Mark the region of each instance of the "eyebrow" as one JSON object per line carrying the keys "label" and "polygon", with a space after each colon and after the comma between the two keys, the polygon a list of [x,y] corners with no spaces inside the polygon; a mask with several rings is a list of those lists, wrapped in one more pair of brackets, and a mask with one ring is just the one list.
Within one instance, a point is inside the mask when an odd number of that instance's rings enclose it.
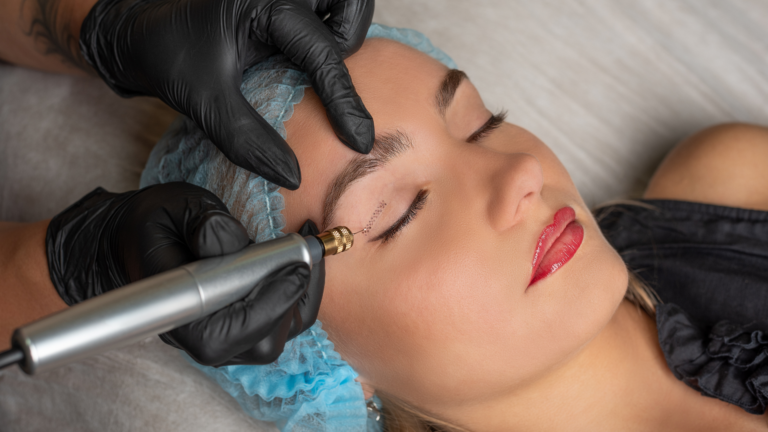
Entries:
{"label": "eyebrow", "polygon": [[463,71],[455,69],[451,69],[446,74],[441,84],[436,96],[436,104],[440,115],[444,117],[447,109],[451,103],[459,86],[463,80],[467,79],[467,75]]}
{"label": "eyebrow", "polygon": [[386,133],[376,137],[372,151],[368,155],[359,154],[354,157],[331,183],[324,202],[322,226],[327,229],[334,217],[339,200],[353,183],[385,166],[389,161],[413,147],[412,139],[405,133],[398,130],[393,133]]}
{"label": "eyebrow", "polygon": [[[399,131],[393,133],[377,136],[374,142],[373,150],[367,155],[358,155],[350,161],[342,172],[331,182],[324,202],[322,226],[327,229],[335,216],[336,208],[339,201],[350,185],[384,166],[390,160],[413,147],[412,141],[406,133]],[[438,112],[444,117],[447,109],[451,103],[459,86],[467,77],[465,72],[455,69],[450,69],[443,78],[435,97]]]}

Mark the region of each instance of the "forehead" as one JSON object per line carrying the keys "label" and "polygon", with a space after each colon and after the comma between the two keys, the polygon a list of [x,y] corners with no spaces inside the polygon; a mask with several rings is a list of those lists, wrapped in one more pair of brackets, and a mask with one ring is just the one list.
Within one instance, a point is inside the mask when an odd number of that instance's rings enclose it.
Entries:
{"label": "forehead", "polygon": [[388,39],[374,38],[368,40],[358,52],[346,60],[346,64],[358,93],[372,115],[377,126],[389,118],[390,114],[403,113],[402,109],[406,104],[419,109],[423,109],[423,104],[430,104],[430,109],[435,101],[435,95],[448,68],[438,61],[412,47]]}
{"label": "forehead", "polygon": [[[416,126],[424,124],[425,116],[439,116],[436,105],[436,94],[447,69],[442,63],[417,50],[397,42],[385,39],[373,38],[366,41],[359,51],[345,61],[356,89],[373,118],[377,134],[413,130]],[[301,169],[302,181],[300,188],[296,191],[280,190],[285,198],[287,231],[296,231],[307,218],[321,224],[323,200],[332,181],[357,153],[349,149],[340,142],[331,128],[320,100],[312,89],[306,89],[304,98],[294,109],[294,114],[285,124],[288,143],[295,153]]]}

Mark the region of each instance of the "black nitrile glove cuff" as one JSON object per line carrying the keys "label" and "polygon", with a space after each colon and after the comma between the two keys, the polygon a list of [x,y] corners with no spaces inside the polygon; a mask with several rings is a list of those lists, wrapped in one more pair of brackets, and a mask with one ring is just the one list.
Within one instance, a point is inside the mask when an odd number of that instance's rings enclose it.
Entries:
{"label": "black nitrile glove cuff", "polygon": [[[111,229],[118,224],[123,211],[123,205],[140,191],[123,194],[110,193],[99,187],[94,190],[53,218],[49,224],[46,237],[46,245],[50,277],[56,290],[62,299],[71,306],[127,283],[124,271],[121,266],[114,262],[112,254],[109,250],[109,241],[114,234]],[[83,242],[88,243],[88,247],[83,247]]]}

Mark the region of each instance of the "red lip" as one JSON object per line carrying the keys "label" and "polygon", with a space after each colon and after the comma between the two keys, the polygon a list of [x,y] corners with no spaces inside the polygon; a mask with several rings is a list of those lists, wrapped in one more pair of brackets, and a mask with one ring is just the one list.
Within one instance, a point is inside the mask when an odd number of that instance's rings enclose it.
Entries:
{"label": "red lip", "polygon": [[529,286],[550,275],[568,262],[575,254],[583,241],[583,228],[575,219],[575,211],[570,207],[564,207],[556,212],[553,223],[544,228],[541,234],[534,254],[532,266],[532,274]]}

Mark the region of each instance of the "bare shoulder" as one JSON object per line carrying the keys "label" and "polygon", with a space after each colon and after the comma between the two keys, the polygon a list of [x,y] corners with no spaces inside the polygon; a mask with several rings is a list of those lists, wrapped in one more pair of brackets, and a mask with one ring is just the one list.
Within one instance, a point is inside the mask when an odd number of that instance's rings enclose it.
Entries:
{"label": "bare shoulder", "polygon": [[674,199],[737,207],[750,208],[768,211],[768,128],[755,125],[739,123],[730,123],[711,127],[698,132],[677,145],[666,157],[655,172],[643,196],[649,199]]}

